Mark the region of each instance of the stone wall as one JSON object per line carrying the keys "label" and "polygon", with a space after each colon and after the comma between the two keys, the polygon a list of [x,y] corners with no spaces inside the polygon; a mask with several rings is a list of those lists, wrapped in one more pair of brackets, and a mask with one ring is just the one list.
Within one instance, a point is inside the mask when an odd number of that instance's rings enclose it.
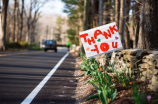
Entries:
{"label": "stone wall", "polygon": [[[151,51],[136,49],[129,49],[125,50],[122,50],[111,53],[106,54],[95,57],[97,61],[103,65],[108,66],[109,66],[109,63],[114,64],[114,68],[119,72],[120,70],[120,73],[123,69],[128,68],[128,72],[131,73],[134,71],[135,71],[136,78],[138,74],[141,75],[139,79],[138,77],[138,80],[145,81],[148,83],[148,88],[149,88],[154,91],[158,90],[158,51]],[[74,56],[78,56],[78,51],[79,53],[80,48],[78,45],[75,50],[71,50],[70,53],[72,53]],[[141,73],[141,74],[138,73],[142,72]]]}
{"label": "stone wall", "polygon": [[158,51],[149,51],[137,49],[129,49],[127,50],[123,50],[107,54],[96,57],[96,60],[100,62],[102,64],[107,66],[109,65],[109,61],[112,65],[114,62],[114,67],[118,72],[128,67],[128,72],[131,73],[135,70],[136,76],[137,74],[137,72],[141,72],[140,76],[141,77],[137,80],[146,81],[148,82],[148,86],[151,90],[155,91],[158,90]]}

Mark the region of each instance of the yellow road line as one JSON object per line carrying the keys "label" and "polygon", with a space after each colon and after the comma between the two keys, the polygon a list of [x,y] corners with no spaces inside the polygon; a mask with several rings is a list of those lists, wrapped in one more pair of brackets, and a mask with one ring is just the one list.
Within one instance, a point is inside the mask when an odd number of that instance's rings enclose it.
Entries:
{"label": "yellow road line", "polygon": [[[0,57],[7,56],[17,55],[24,54],[31,54],[27,52],[28,53],[21,53],[9,54],[4,54],[2,55],[1,53]],[[31,52],[34,53],[43,53],[41,52]]]}

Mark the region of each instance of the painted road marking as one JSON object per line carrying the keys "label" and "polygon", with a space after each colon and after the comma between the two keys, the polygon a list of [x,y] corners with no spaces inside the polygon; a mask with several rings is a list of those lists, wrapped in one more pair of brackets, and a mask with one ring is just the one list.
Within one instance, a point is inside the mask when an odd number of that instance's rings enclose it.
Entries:
{"label": "painted road marking", "polygon": [[45,84],[54,73],[61,64],[69,54],[67,51],[67,54],[64,56],[62,58],[55,66],[47,75],[36,87],[24,100],[21,104],[30,104],[34,98]]}
{"label": "painted road marking", "polygon": [[[0,57],[7,56],[17,55],[24,54],[31,54],[27,52],[28,53],[20,53],[8,54],[1,54]],[[34,53],[42,53],[40,52],[31,52]]]}

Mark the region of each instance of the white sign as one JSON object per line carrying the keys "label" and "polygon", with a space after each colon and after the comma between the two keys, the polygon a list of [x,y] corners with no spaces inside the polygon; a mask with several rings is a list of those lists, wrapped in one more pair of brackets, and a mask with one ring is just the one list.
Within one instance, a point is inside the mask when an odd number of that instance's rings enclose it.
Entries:
{"label": "white sign", "polygon": [[112,23],[98,27],[88,30],[81,32],[80,33],[80,37],[83,44],[84,48],[87,58],[91,58],[102,54],[112,52],[123,48],[122,46],[121,39],[120,39],[116,24],[115,22],[113,23]]}

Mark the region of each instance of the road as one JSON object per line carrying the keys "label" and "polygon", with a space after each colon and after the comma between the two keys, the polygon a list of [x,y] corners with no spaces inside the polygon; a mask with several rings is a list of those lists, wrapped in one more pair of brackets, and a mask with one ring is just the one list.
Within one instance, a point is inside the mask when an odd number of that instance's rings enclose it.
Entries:
{"label": "road", "polygon": [[[0,52],[0,104],[19,104],[23,102],[26,100],[28,95],[32,92],[34,93],[33,90],[36,89],[38,84],[47,76],[49,76],[48,74],[55,66],[62,58],[64,56],[67,54],[67,49],[58,49],[58,52],[56,53],[53,51],[44,52],[42,51],[30,51],[8,52]],[[74,96],[74,91],[76,86],[75,79],[73,76],[73,74],[75,70],[74,65],[75,59],[69,54],[57,69],[55,72],[39,91],[35,97],[28,98],[29,100],[32,99],[30,104],[75,104],[75,99],[71,96]],[[26,104],[29,102],[25,102]]]}

